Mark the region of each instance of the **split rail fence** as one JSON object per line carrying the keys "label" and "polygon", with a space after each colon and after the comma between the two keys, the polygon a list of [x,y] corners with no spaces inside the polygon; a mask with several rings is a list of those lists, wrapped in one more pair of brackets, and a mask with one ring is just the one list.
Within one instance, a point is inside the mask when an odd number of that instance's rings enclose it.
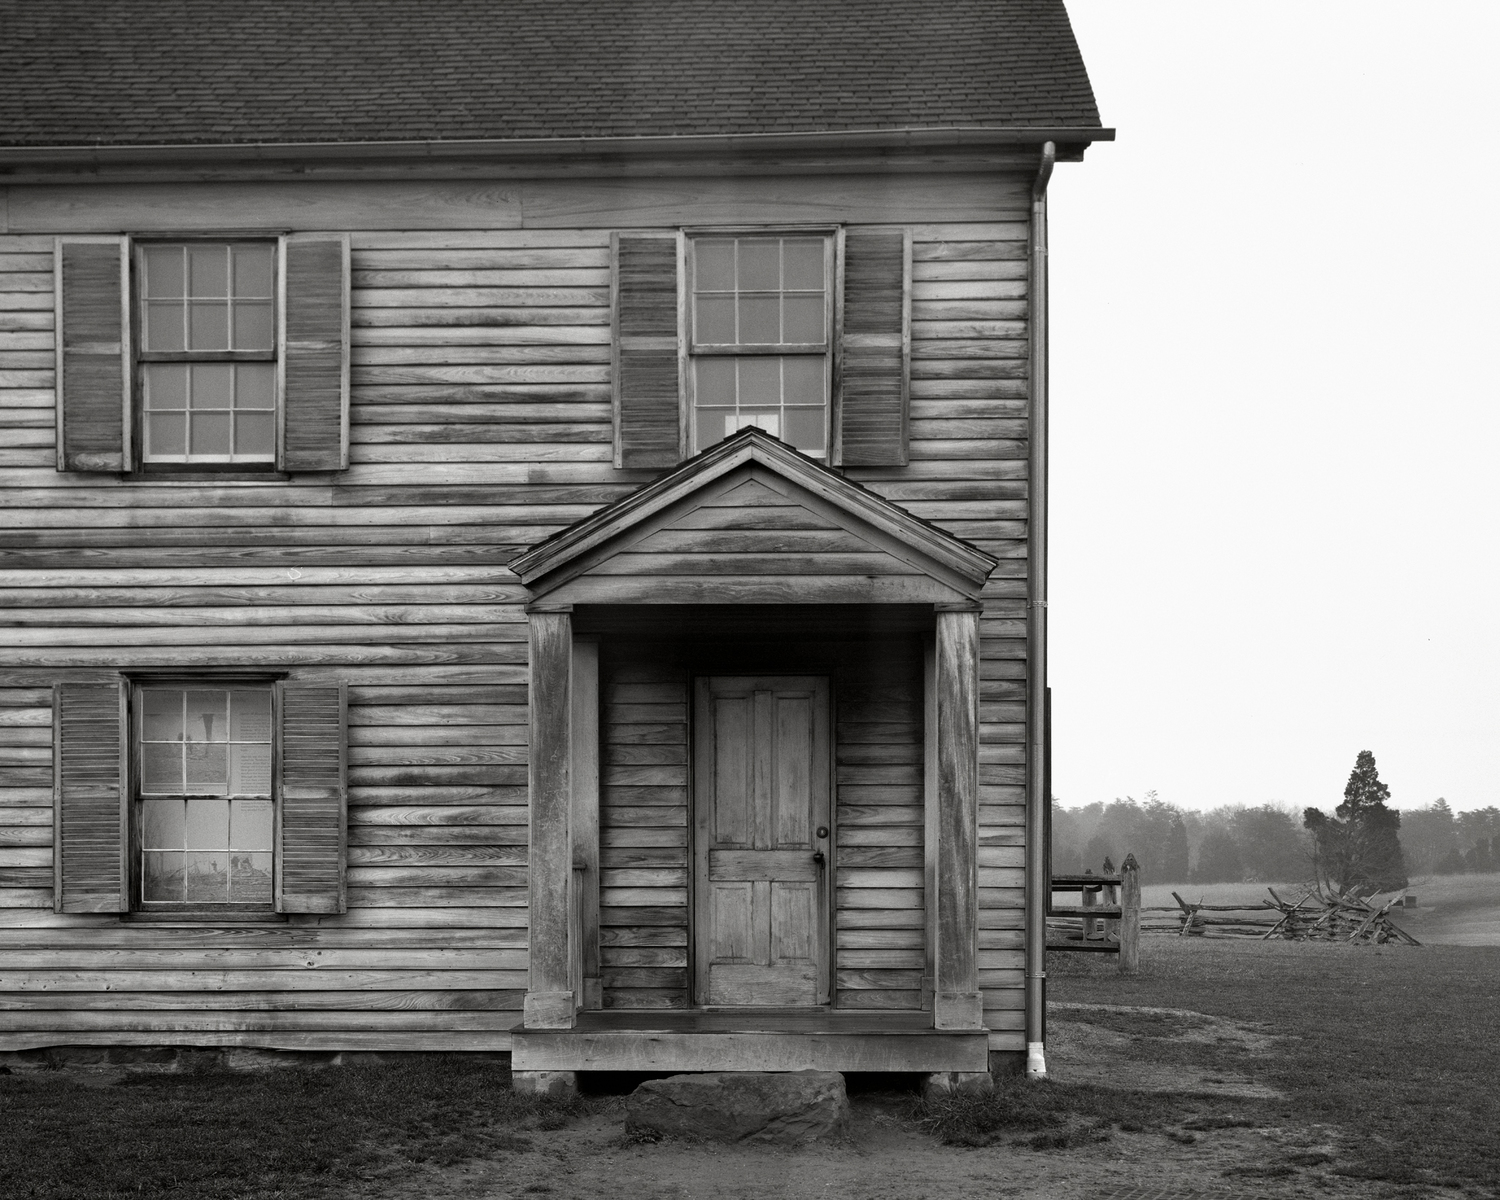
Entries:
{"label": "split rail fence", "polygon": [[[1047,951],[1052,952],[1089,952],[1117,954],[1121,974],[1136,974],[1139,969],[1139,939],[1141,924],[1139,869],[1133,855],[1128,855],[1117,873],[1110,859],[1104,860],[1102,872],[1096,876],[1091,869],[1079,875],[1051,875],[1047,928]],[[1076,904],[1058,904],[1055,898],[1057,893],[1078,894],[1080,903]]]}

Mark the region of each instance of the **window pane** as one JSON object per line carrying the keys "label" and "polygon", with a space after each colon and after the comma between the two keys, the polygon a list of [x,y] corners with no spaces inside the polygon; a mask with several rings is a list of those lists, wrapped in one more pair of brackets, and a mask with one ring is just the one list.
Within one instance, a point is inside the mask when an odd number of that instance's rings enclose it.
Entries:
{"label": "window pane", "polygon": [[143,898],[147,901],[181,901],[184,897],[184,855],[180,852],[148,852],[143,855]]}
{"label": "window pane", "polygon": [[716,290],[727,291],[734,289],[734,243],[730,240],[699,240],[694,242],[695,276],[695,289],[702,291]]}
{"label": "window pane", "polygon": [[186,802],[185,848],[189,850],[207,850],[226,849],[229,844],[229,801],[224,799],[193,799]]}
{"label": "window pane", "polygon": [[176,301],[150,301],[146,306],[145,349],[149,351],[180,351],[186,348],[184,330],[184,304]]}
{"label": "window pane", "polygon": [[742,409],[755,405],[776,406],[780,404],[780,359],[775,357],[755,357],[739,359],[739,404]]}
{"label": "window pane", "polygon": [[783,286],[790,290],[816,289],[821,291],[824,287],[824,240],[819,239],[788,239],[783,242]]}
{"label": "window pane", "polygon": [[773,238],[759,239],[740,239],[738,245],[738,262],[737,285],[741,291],[754,290],[774,290],[780,288],[780,240]]}
{"label": "window pane", "polygon": [[184,896],[187,901],[203,903],[224,903],[230,900],[229,890],[228,851],[223,849],[212,852],[190,852],[184,855],[185,865],[185,879]]}
{"label": "window pane", "polygon": [[144,253],[145,271],[145,295],[152,298],[184,297],[184,252],[181,246],[147,247]]}
{"label": "window pane", "polygon": [[229,792],[239,795],[269,795],[271,790],[271,747],[267,744],[229,746]]}
{"label": "window pane", "polygon": [[784,403],[789,404],[824,404],[826,400],[825,389],[826,384],[825,361],[822,356],[796,356],[783,358]]}
{"label": "window pane", "polygon": [[147,741],[180,741],[183,735],[182,692],[174,689],[150,689],[142,691],[143,735]]}
{"label": "window pane", "polygon": [[187,419],[185,413],[147,413],[145,422],[146,428],[146,458],[182,457],[186,452],[186,433]]}
{"label": "window pane", "polygon": [[274,334],[272,320],[272,308],[270,302],[237,302],[234,307],[234,348],[242,350],[271,350],[274,344]]}
{"label": "window pane", "polygon": [[190,295],[195,298],[225,297],[229,295],[228,277],[229,249],[226,245],[197,245],[188,247]]}
{"label": "window pane", "polygon": [[777,344],[780,340],[779,315],[780,295],[758,296],[748,296],[742,294],[739,299],[739,321],[740,343],[748,345]]}
{"label": "window pane", "polygon": [[729,358],[702,358],[695,361],[695,387],[696,403],[700,406],[734,406],[736,393],[736,360]]}
{"label": "window pane", "polygon": [[274,413],[238,413],[235,417],[234,454],[238,457],[251,457],[268,460],[273,459],[275,435]]}
{"label": "window pane", "polygon": [[231,453],[231,419],[229,413],[217,414],[197,413],[192,421],[190,452],[194,455],[221,456],[228,457]]}
{"label": "window pane", "polygon": [[824,315],[825,309],[823,297],[819,296],[787,296],[783,298],[784,312],[784,327],[782,340],[787,343],[821,343],[824,339]]}
{"label": "window pane", "polygon": [[239,903],[269,904],[272,898],[272,856],[268,853],[231,854],[230,896],[232,901]]}
{"label": "window pane", "polygon": [[241,363],[235,367],[235,407],[241,409],[274,409],[274,365],[270,363]]}
{"label": "window pane", "polygon": [[775,410],[766,410],[748,411],[742,410],[738,415],[726,417],[726,434],[748,427],[757,427],[774,436],[780,437],[781,425],[780,416]]}
{"label": "window pane", "polygon": [[270,851],[272,847],[273,827],[273,806],[270,799],[234,800],[231,805],[229,848],[239,851]]}
{"label": "window pane", "polygon": [[142,746],[141,767],[141,786],[143,792],[157,794],[181,794],[184,789],[183,748],[181,743],[147,743]]}
{"label": "window pane", "polygon": [[190,794],[203,795],[223,795],[227,793],[227,748],[224,744],[200,743],[190,742],[185,750],[185,791]]}
{"label": "window pane", "polygon": [[727,419],[732,419],[733,413],[722,409],[718,410],[699,411],[697,415],[697,448],[701,450],[706,449],[720,441],[726,436],[725,424]]}
{"label": "window pane", "polygon": [[228,307],[226,302],[208,302],[194,301],[189,307],[189,335],[188,348],[192,350],[207,350],[228,349]]}
{"label": "window pane", "polygon": [[237,298],[271,298],[272,292],[274,247],[267,245],[249,246],[237,246],[233,248],[234,272],[234,293]]}
{"label": "window pane", "polygon": [[785,413],[785,440],[802,452],[812,455],[822,455],[824,451],[824,437],[825,415],[823,408],[811,409],[788,409]]}
{"label": "window pane", "polygon": [[249,741],[270,743],[271,693],[269,688],[242,688],[230,692],[231,727],[229,739],[239,742]]}
{"label": "window pane", "polygon": [[142,800],[141,804],[142,830],[141,838],[142,846],[145,850],[182,849],[185,845],[185,801],[179,798]]}
{"label": "window pane", "polygon": [[234,365],[226,363],[207,364],[194,364],[191,368],[191,397],[190,406],[195,409],[229,409],[233,401]]}
{"label": "window pane", "polygon": [[186,692],[186,733],[190,741],[226,741],[228,734],[227,715],[228,693],[222,690],[204,690]]}
{"label": "window pane", "polygon": [[153,410],[178,410],[187,407],[188,377],[188,368],[186,364],[153,364],[146,367],[144,374],[146,408]]}
{"label": "window pane", "polygon": [[735,303],[732,297],[696,297],[695,302],[695,320],[694,337],[697,342],[705,344],[731,344],[735,342]]}

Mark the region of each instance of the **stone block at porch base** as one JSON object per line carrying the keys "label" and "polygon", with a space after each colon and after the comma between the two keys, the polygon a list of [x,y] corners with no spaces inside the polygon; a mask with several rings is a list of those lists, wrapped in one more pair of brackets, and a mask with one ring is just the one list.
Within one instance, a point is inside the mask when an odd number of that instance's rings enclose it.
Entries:
{"label": "stone block at porch base", "polygon": [[842,1075],[834,1072],[802,1071],[781,1073],[729,1072],[679,1075],[642,1084],[627,1100],[626,1133],[697,1138],[733,1143],[744,1142],[796,1145],[835,1134],[847,1119],[849,1107]]}

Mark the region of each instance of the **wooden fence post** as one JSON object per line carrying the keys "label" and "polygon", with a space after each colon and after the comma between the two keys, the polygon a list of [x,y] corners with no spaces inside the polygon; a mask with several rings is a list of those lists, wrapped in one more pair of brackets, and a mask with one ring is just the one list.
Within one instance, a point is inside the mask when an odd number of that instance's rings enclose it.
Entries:
{"label": "wooden fence post", "polygon": [[1121,867],[1121,882],[1119,890],[1119,901],[1122,913],[1119,924],[1119,969],[1121,974],[1133,975],[1139,973],[1140,904],[1139,868],[1133,854],[1128,854]]}
{"label": "wooden fence post", "polygon": [[[1118,888],[1113,883],[1104,883],[1100,890],[1100,904],[1107,906],[1117,906],[1119,902]],[[1106,918],[1101,922],[1103,941],[1118,940],[1119,924],[1117,920]],[[1107,855],[1102,866],[1102,875],[1107,878],[1115,874],[1115,867],[1111,858]]]}
{"label": "wooden fence post", "polygon": [[[1083,908],[1091,908],[1097,904],[1097,888],[1085,884],[1080,891],[1080,903]],[[1096,922],[1093,917],[1083,916],[1082,921],[1082,939],[1085,943],[1093,939],[1095,934]],[[1086,868],[1084,873],[1087,877],[1092,875],[1092,868]]]}

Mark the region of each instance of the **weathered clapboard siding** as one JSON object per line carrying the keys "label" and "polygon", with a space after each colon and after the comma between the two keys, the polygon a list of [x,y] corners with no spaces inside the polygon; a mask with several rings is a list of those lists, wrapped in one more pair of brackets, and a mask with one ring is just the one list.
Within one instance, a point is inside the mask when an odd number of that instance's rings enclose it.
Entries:
{"label": "weathered clapboard siding", "polygon": [[[51,1025],[10,1035],[31,1044],[109,1036],[90,1020],[149,1009],[179,1014],[174,1040],[314,1045],[321,1035],[353,1047],[378,1027],[382,1044],[439,1045],[463,1032],[443,1014],[495,1013],[487,1038],[512,1022],[525,984],[526,652],[522,590],[504,565],[515,553],[657,476],[610,466],[608,230],[626,222],[582,201],[550,211],[590,213],[588,231],[378,229],[398,211],[409,228],[416,206],[351,217],[347,190],[319,202],[353,228],[351,469],[275,480],[130,480],[55,471],[51,235],[0,236],[0,582],[6,628],[1,654],[0,727],[0,926],[59,953],[26,975],[82,985],[38,991],[0,985],[0,1007],[41,1013]],[[389,956],[377,978],[354,967],[226,967],[189,956],[172,968],[103,966],[100,924],[51,914],[51,681],[107,665],[286,668],[298,679],[341,678],[350,683],[350,912],[268,931],[266,948],[379,949]],[[987,588],[981,635],[981,980],[992,1030],[1021,1028],[1027,353],[1025,191],[986,184],[987,196],[929,211],[972,223],[1009,201],[1015,210],[985,224],[914,224],[910,465],[849,470],[851,477],[1003,559]],[[875,719],[901,699],[880,682],[848,679],[839,695],[837,979],[840,1005],[916,1007],[922,970],[920,744],[900,741],[917,718]],[[606,1003],[624,1006],[686,1002],[686,807],[662,800],[686,784],[686,715],[681,722],[608,722],[601,842]],[[182,948],[184,930],[109,928],[125,951]],[[666,209],[654,200],[631,210],[632,223],[715,220],[730,208]],[[140,215],[117,221],[77,199],[61,221],[69,227],[147,227]],[[240,945],[241,930],[194,930],[201,952]],[[897,198],[859,217],[907,221],[920,210]],[[12,228],[52,228],[12,198]],[[196,223],[180,204],[157,211],[183,228]],[[451,956],[418,968],[411,956],[431,949]],[[456,201],[433,224],[476,210]],[[660,679],[621,679],[620,688],[661,686]]]}
{"label": "weathered clapboard siding", "polygon": [[653,645],[606,645],[602,666],[601,703],[600,890],[602,980],[605,1008],[680,1008],[688,1005],[688,893],[689,673],[682,664]]}
{"label": "weathered clapboard siding", "polygon": [[914,238],[912,278],[911,457],[913,467],[934,472],[923,482],[904,471],[851,468],[848,474],[918,515],[931,519],[1002,560],[985,589],[981,623],[979,872],[980,934],[979,971],[987,1027],[1013,1037],[992,1039],[994,1047],[1019,1048],[1024,1015],[1024,910],[1027,438],[1029,396],[1027,303],[1029,214],[1019,207],[1009,221],[962,229],[919,231]]}
{"label": "weathered clapboard siding", "polygon": [[920,645],[909,640],[879,645],[849,657],[837,681],[835,762],[836,766],[836,1001],[840,1008],[915,1009],[922,1007],[925,907],[923,868],[923,705]]}

